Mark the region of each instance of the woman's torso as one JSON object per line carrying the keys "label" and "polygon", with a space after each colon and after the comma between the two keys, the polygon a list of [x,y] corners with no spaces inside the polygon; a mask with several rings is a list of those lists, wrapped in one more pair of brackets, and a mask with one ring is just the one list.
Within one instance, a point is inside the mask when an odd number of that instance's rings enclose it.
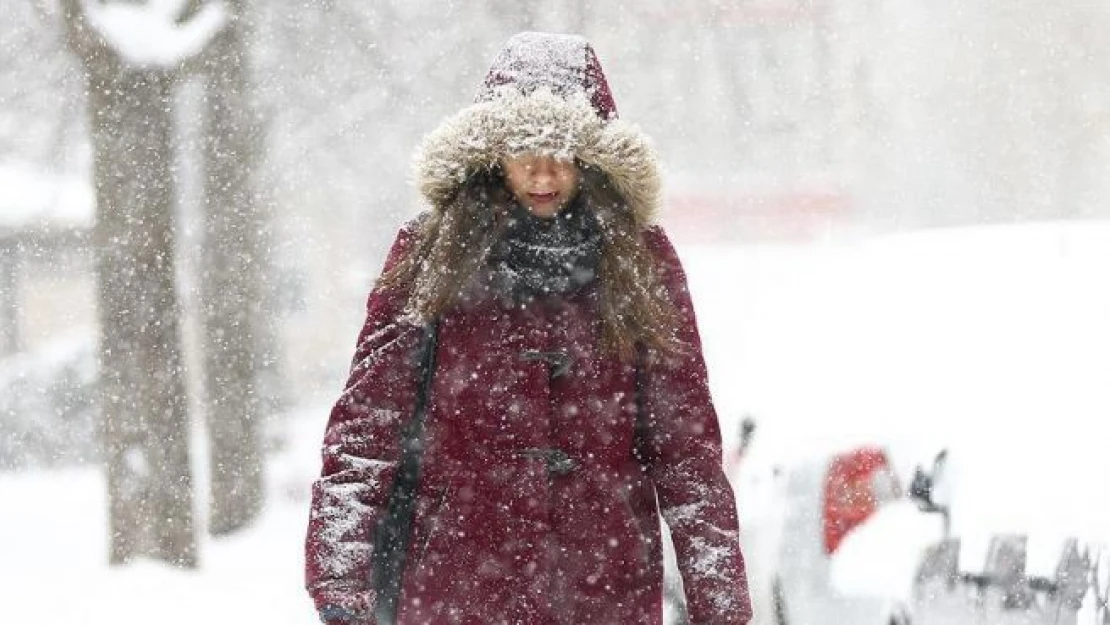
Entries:
{"label": "woman's torso", "polygon": [[436,368],[431,390],[418,515],[402,614],[409,610],[412,622],[447,618],[454,607],[460,616],[481,614],[487,604],[500,622],[600,622],[648,622],[658,584],[657,525],[634,450],[637,412],[635,367],[600,348],[596,294],[589,288],[573,294],[535,298],[484,297],[457,305],[440,318]]}

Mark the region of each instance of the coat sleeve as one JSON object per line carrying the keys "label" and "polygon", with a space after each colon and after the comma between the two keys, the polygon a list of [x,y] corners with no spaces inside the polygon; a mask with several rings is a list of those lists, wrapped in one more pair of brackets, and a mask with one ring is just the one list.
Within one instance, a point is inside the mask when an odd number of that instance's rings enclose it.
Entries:
{"label": "coat sleeve", "polygon": [[717,417],[710,397],[700,339],[684,273],[675,250],[661,229],[654,227],[645,232],[645,238],[657,261],[663,286],[678,312],[677,338],[681,346],[676,354],[647,357],[641,371],[641,397],[648,473],[655,487],[661,512],[671,532],[686,594],[688,612],[693,625],[723,624],[746,625],[752,614],[733,493],[722,469],[722,449]]}
{"label": "coat sleeve", "polygon": [[[401,425],[411,413],[415,396],[416,376],[415,353],[422,329],[400,319],[405,297],[376,287],[368,297],[366,320],[360,332],[349,376],[343,391],[331,411],[323,440],[321,476],[313,483],[311,509],[306,541],[306,586],[325,623],[368,623],[376,600],[371,586],[370,557],[373,531],[386,506],[400,454],[399,435]],[[413,242],[415,225],[411,223],[400,231],[391,249],[383,272],[394,266]]]}

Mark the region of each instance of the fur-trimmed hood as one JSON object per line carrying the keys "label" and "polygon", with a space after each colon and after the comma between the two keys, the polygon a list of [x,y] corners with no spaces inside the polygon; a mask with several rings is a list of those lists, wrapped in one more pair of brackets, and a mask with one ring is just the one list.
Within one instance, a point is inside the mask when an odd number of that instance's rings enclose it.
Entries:
{"label": "fur-trimmed hood", "polygon": [[420,191],[435,211],[444,211],[457,190],[473,173],[496,166],[501,159],[527,153],[544,153],[578,161],[605,173],[630,206],[641,229],[649,226],[658,210],[660,182],[656,159],[648,138],[635,126],[618,119],[606,81],[590,44],[582,37],[539,33],[522,33],[511,38],[492,66],[474,104],[448,118],[424,138],[415,158],[415,174]]}

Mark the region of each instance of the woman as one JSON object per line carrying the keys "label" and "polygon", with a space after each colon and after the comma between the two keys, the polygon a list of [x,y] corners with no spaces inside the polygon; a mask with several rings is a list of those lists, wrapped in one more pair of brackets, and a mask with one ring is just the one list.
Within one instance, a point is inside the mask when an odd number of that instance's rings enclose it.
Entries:
{"label": "woman", "polygon": [[[747,624],[751,614],[732,492],[721,470],[721,445],[691,303],[677,256],[662,230],[650,223],[658,201],[657,165],[640,131],[619,121],[608,86],[591,46],[580,37],[527,33],[512,37],[495,61],[474,103],[427,136],[416,164],[421,189],[432,209],[401,230],[372,293],[347,387],[332,412],[323,444],[323,474],[315,484],[307,547],[307,584],[325,622],[591,624],[662,623],[662,579],[659,512],[673,535],[692,623]],[[413,482],[412,526],[397,526],[389,502],[399,476]],[[399,572],[381,573],[382,532],[397,531],[404,563]]]}

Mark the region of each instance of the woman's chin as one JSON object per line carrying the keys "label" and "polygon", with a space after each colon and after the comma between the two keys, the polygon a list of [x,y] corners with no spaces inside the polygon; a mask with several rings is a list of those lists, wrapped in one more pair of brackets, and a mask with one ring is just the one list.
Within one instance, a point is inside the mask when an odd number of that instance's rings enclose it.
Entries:
{"label": "woman's chin", "polygon": [[542,204],[534,204],[530,203],[525,206],[533,216],[543,219],[549,219],[553,218],[561,212],[563,205],[554,203]]}

